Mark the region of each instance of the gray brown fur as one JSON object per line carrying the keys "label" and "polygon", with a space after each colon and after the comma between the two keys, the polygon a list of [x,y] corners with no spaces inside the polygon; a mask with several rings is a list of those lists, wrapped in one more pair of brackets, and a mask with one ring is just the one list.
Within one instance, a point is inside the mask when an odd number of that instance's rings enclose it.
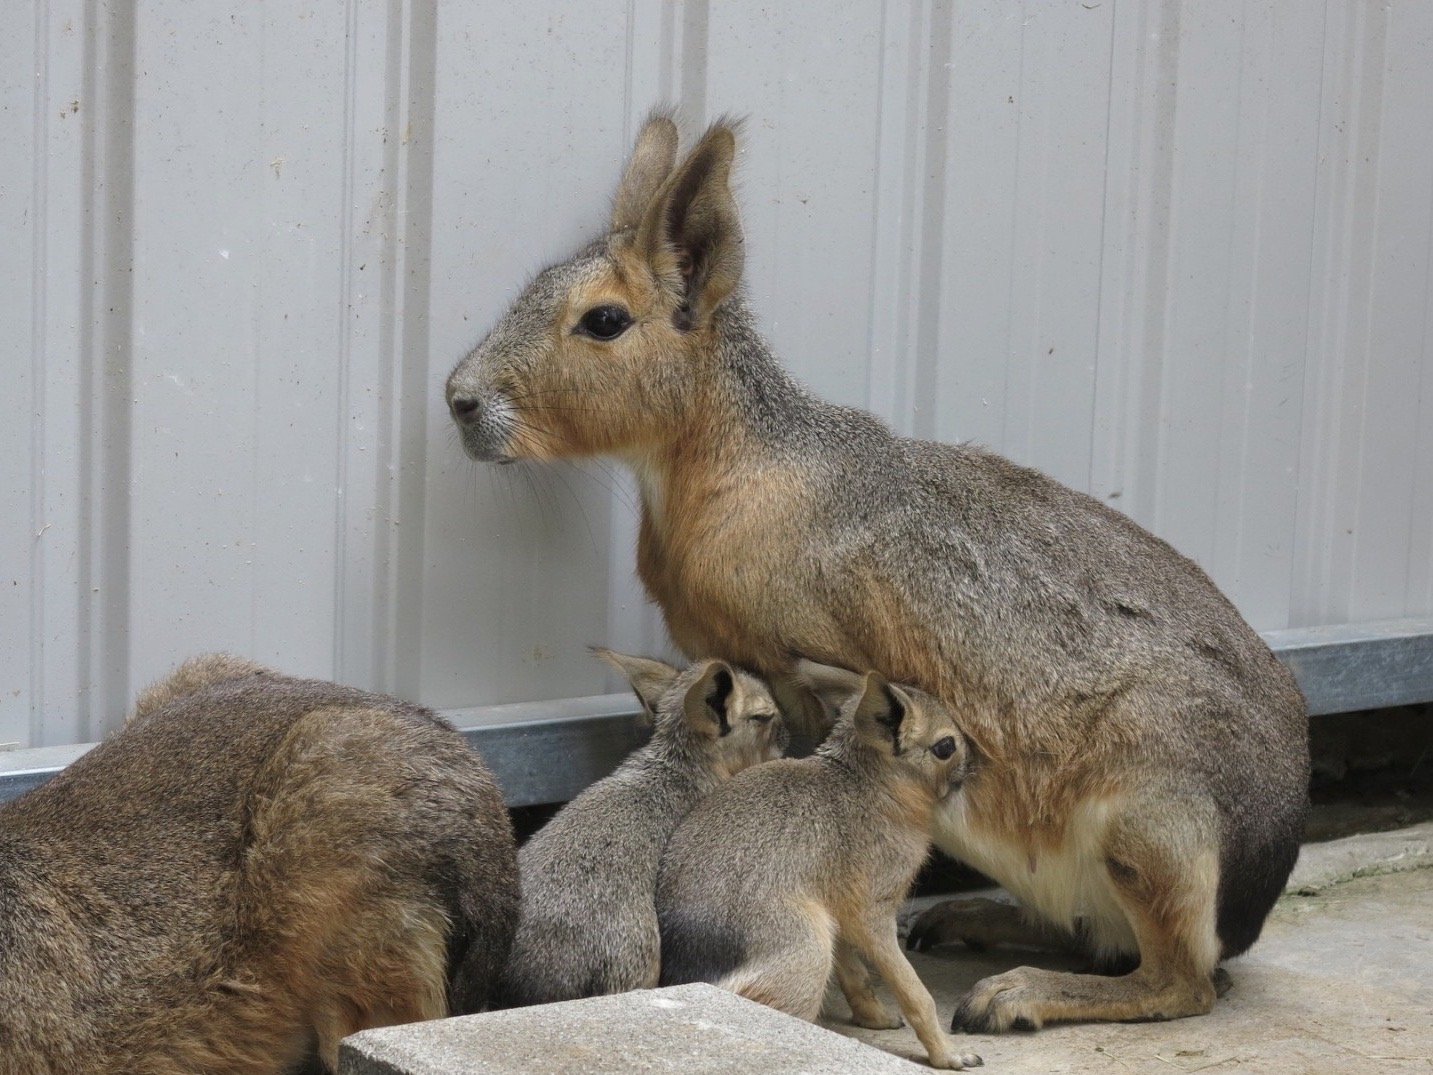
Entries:
{"label": "gray brown fur", "polygon": [[0,1069],[11,1075],[76,1075],[107,1071],[146,1075],[279,1075],[303,1064],[333,1070],[340,1037],[360,1029],[484,1007],[510,944],[518,909],[514,840],[498,789],[480,759],[448,725],[421,707],[328,683],[288,678],[245,661],[217,655],[191,660],[167,681],[144,693],[124,728],[40,788],[0,809]]}
{"label": "gray brown fur", "polygon": [[780,755],[787,737],[775,703],[762,682],[721,662],[706,662],[682,672],[660,662],[598,651],[626,674],[654,720],[652,740],[627,758],[612,775],[586,789],[525,844],[520,853],[524,910],[502,987],[502,1004],[513,1005],[543,1003],[656,986],[660,951],[654,900],[659,856],[673,828],[700,799],[733,773]]}
{"label": "gray brown fur", "polygon": [[[897,438],[872,415],[815,399],[778,366],[740,295],[743,239],[728,181],[738,132],[718,121],[658,184],[654,162],[674,161],[675,126],[659,114],[643,128],[608,237],[544,272],[449,378],[447,394],[467,452],[480,460],[613,454],[633,467],[643,492],[637,568],[676,642],[690,657],[719,656],[763,673],[787,706],[802,697],[786,677],[796,657],[870,669],[928,691],[953,708],[977,752],[977,769],[932,828],[936,843],[1002,881],[1038,919],[1068,930],[1081,918],[1102,954],[1138,956],[1139,970],[1121,979],[1022,970],[980,983],[960,1009],[961,1026],[997,1030],[1058,1020],[1162,1018],[1208,1011],[1216,962],[1252,945],[1295,860],[1305,812],[1308,763],[1306,704],[1291,676],[1199,567],[1117,511],[983,449]],[[633,323],[614,340],[595,340],[581,329],[594,304],[620,304]],[[939,913],[923,923],[925,940],[944,940]],[[648,203],[635,226],[630,205]]]}
{"label": "gray brown fur", "polygon": [[901,1025],[874,994],[868,969],[885,979],[936,1067],[957,1069],[980,1062],[978,1057],[954,1053],[936,1018],[934,1003],[902,952],[896,935],[896,913],[929,849],[929,828],[936,804],[964,779],[969,749],[948,710],[917,689],[889,685],[882,677],[806,667],[845,700],[831,733],[812,758],[782,760],[743,773],[698,804],[674,834],[663,857],[657,899],[663,949],[663,985],[705,980],[809,1021],[817,1017],[833,969],[858,1024],[881,1029]]}

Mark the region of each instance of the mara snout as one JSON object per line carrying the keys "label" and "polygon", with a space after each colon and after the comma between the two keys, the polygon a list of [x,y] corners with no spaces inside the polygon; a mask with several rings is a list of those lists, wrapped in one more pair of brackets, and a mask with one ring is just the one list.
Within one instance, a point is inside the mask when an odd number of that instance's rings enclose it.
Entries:
{"label": "mara snout", "polygon": [[[958,714],[975,762],[955,804],[934,814],[934,842],[1002,881],[1044,927],[1082,940],[1108,961],[1139,965],[1122,979],[1022,970],[978,985],[960,1006],[959,1026],[993,1031],[1054,1021],[1170,1018],[1209,1010],[1216,964],[1253,944],[1297,857],[1308,795],[1307,707],[1293,679],[1200,567],[1115,509],[982,448],[900,438],[872,414],[822,401],[783,372],[742,294],[744,238],[729,179],[740,131],[719,119],[679,155],[677,126],[661,113],[644,126],[619,186],[605,236],[542,272],[449,378],[449,400],[469,455],[482,459],[612,456],[632,468],[642,493],[637,570],[676,644],[692,659],[719,658],[762,674],[790,716],[812,704],[794,671],[799,659],[866,669],[927,692]],[[924,943],[960,939],[957,916],[929,921]]]}

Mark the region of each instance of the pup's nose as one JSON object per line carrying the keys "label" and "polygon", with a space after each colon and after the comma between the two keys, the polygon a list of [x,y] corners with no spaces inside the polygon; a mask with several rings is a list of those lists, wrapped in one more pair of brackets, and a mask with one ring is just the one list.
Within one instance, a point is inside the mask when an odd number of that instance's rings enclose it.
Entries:
{"label": "pup's nose", "polygon": [[450,409],[455,421],[461,424],[469,424],[476,420],[480,407],[480,402],[477,398],[456,396],[450,402]]}

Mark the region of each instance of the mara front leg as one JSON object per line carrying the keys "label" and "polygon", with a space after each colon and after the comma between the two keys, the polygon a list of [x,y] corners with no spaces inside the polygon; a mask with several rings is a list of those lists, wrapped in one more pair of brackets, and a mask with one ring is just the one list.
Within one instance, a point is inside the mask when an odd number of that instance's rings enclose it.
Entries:
{"label": "mara front leg", "polygon": [[839,923],[840,937],[850,950],[863,957],[892,990],[902,1012],[926,1050],[930,1065],[939,1069],[959,1070],[983,1064],[981,1057],[972,1053],[958,1053],[940,1026],[932,997],[900,948],[894,915],[868,913],[857,918]]}
{"label": "mara front leg", "polygon": [[854,1025],[870,1029],[898,1029],[904,1024],[901,1016],[889,1010],[875,993],[870,972],[860,955],[845,939],[838,939],[835,954],[835,972],[839,986],[849,1005]]}

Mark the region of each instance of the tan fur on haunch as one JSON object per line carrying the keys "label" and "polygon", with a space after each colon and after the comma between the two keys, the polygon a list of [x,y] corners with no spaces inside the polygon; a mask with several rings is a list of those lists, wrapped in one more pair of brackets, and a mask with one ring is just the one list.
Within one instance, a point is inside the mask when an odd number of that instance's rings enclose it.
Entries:
{"label": "tan fur on haunch", "polygon": [[[794,723],[819,723],[822,711],[791,675],[798,658],[879,671],[892,681],[912,683],[949,705],[976,749],[977,763],[963,790],[935,815],[934,841],[996,878],[1052,929],[1081,932],[1101,955],[1141,959],[1139,978],[1082,980],[1078,989],[1033,975],[1023,988],[1019,1025],[1056,1019],[1149,1017],[1198,1010],[1215,963],[1252,945],[1296,858],[1308,794],[1307,712],[1294,680],[1199,567],[1110,507],[977,447],[901,439],[870,415],[815,399],[783,373],[740,294],[744,241],[729,181],[738,132],[718,120],[683,157],[670,157],[671,120],[659,116],[639,134],[621,228],[542,273],[450,376],[446,392],[467,453],[478,460],[614,455],[633,468],[642,493],[637,569],[676,643],[692,658],[718,657],[762,673]],[[621,306],[631,324],[608,340],[582,330],[593,303]],[[1001,1025],[994,993],[978,988],[964,1009],[966,1026]],[[668,168],[638,226],[629,205]],[[948,940],[931,918],[921,943]],[[1173,1003],[1166,980],[1179,980],[1184,999]]]}
{"label": "tan fur on haunch", "polygon": [[969,751],[950,713],[923,691],[889,684],[876,673],[860,676],[805,663],[800,674],[828,700],[845,696],[830,736],[813,757],[773,762],[742,772],[700,802],[676,829],[662,858],[656,898],[663,953],[662,984],[707,981],[800,1018],[815,1020],[833,970],[858,1025],[893,1028],[901,1022],[873,993],[871,970],[887,981],[935,1067],[957,1069],[980,1063],[979,1057],[955,1053],[938,1025],[934,1004],[896,942],[896,912],[928,850],[930,821],[936,805],[964,777]]}
{"label": "tan fur on haunch", "polygon": [[422,708],[328,683],[291,679],[244,661],[217,655],[194,660],[142,696],[127,726],[48,784],[0,810],[0,1069],[11,1075],[68,1075],[104,1071],[149,1075],[279,1075],[312,1058],[333,1072],[340,1038],[359,1030],[483,1007],[510,944],[517,911],[515,848],[498,790],[480,760],[447,725]]}

